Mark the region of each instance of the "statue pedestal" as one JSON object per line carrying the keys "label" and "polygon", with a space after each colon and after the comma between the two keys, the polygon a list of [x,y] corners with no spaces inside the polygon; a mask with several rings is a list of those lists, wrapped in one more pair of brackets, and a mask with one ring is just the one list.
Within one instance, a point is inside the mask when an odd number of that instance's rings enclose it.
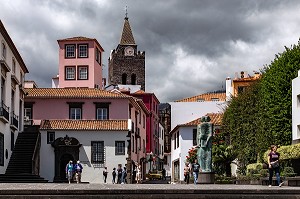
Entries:
{"label": "statue pedestal", "polygon": [[198,183],[201,184],[214,184],[215,178],[215,173],[213,172],[208,172],[206,173],[200,172],[198,178]]}

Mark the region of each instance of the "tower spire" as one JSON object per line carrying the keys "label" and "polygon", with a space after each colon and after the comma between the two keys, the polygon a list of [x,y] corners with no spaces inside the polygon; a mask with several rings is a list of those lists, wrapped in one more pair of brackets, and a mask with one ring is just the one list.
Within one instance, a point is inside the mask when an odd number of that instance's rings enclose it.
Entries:
{"label": "tower spire", "polygon": [[129,22],[128,18],[128,14],[127,5],[125,8],[125,17],[124,21],[123,28],[121,35],[120,44],[123,45],[135,45],[135,41],[133,35]]}

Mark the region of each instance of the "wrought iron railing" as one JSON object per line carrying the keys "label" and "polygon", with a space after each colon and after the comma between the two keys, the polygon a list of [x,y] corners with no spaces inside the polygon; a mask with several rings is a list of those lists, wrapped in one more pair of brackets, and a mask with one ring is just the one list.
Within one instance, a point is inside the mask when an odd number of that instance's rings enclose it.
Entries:
{"label": "wrought iron railing", "polygon": [[16,126],[14,127],[18,128],[18,116],[13,113],[15,112],[12,112],[11,115],[12,115],[11,118],[11,125]]}
{"label": "wrought iron railing", "polygon": [[0,116],[2,116],[8,120],[9,122],[9,107],[6,106],[3,101],[1,101],[0,114]]}

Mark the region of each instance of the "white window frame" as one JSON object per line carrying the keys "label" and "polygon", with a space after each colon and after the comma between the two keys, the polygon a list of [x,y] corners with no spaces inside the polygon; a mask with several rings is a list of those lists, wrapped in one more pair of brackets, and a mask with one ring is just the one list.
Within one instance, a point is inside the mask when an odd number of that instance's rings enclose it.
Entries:
{"label": "white window frame", "polygon": [[75,58],[76,56],[76,45],[74,44],[67,44],[65,47],[65,58]]}
{"label": "white window frame", "polygon": [[[88,78],[88,67],[86,66],[78,66],[78,79],[83,80],[87,80]],[[86,71],[83,70],[84,68],[85,70]]]}
{"label": "white window frame", "polygon": [[101,108],[97,108],[97,120],[107,120],[108,118],[108,108],[99,107]]}
{"label": "white window frame", "polygon": [[78,57],[81,58],[87,58],[88,56],[88,44],[78,44]]}
{"label": "white window frame", "polygon": [[80,120],[81,118],[81,116],[82,108],[76,107],[71,107],[70,110],[70,119],[76,120]]}
{"label": "white window frame", "polygon": [[68,80],[74,80],[76,77],[76,70],[75,66],[66,66],[65,69],[65,79]]}

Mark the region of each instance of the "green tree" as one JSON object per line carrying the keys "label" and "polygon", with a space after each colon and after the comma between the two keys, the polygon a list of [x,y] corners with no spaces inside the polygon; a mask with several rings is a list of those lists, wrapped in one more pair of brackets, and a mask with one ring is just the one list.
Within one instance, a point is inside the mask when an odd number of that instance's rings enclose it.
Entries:
{"label": "green tree", "polygon": [[223,120],[223,128],[224,133],[230,135],[230,145],[232,145],[233,149],[237,154],[237,157],[240,163],[238,166],[240,166],[239,170],[243,173],[246,171],[246,164],[257,162],[257,156],[260,152],[258,145],[258,141],[261,136],[261,131],[259,127],[260,107],[260,97],[259,93],[260,87],[260,81],[257,81],[236,97],[232,97],[224,113]]}
{"label": "green tree", "polygon": [[269,144],[291,145],[292,135],[292,79],[297,78],[297,73],[300,68],[300,41],[298,41],[298,44],[290,47],[291,48],[286,47],[284,52],[280,54],[276,55],[275,59],[269,65],[264,68],[261,88],[262,116],[261,118],[263,130],[265,134],[265,143]]}

